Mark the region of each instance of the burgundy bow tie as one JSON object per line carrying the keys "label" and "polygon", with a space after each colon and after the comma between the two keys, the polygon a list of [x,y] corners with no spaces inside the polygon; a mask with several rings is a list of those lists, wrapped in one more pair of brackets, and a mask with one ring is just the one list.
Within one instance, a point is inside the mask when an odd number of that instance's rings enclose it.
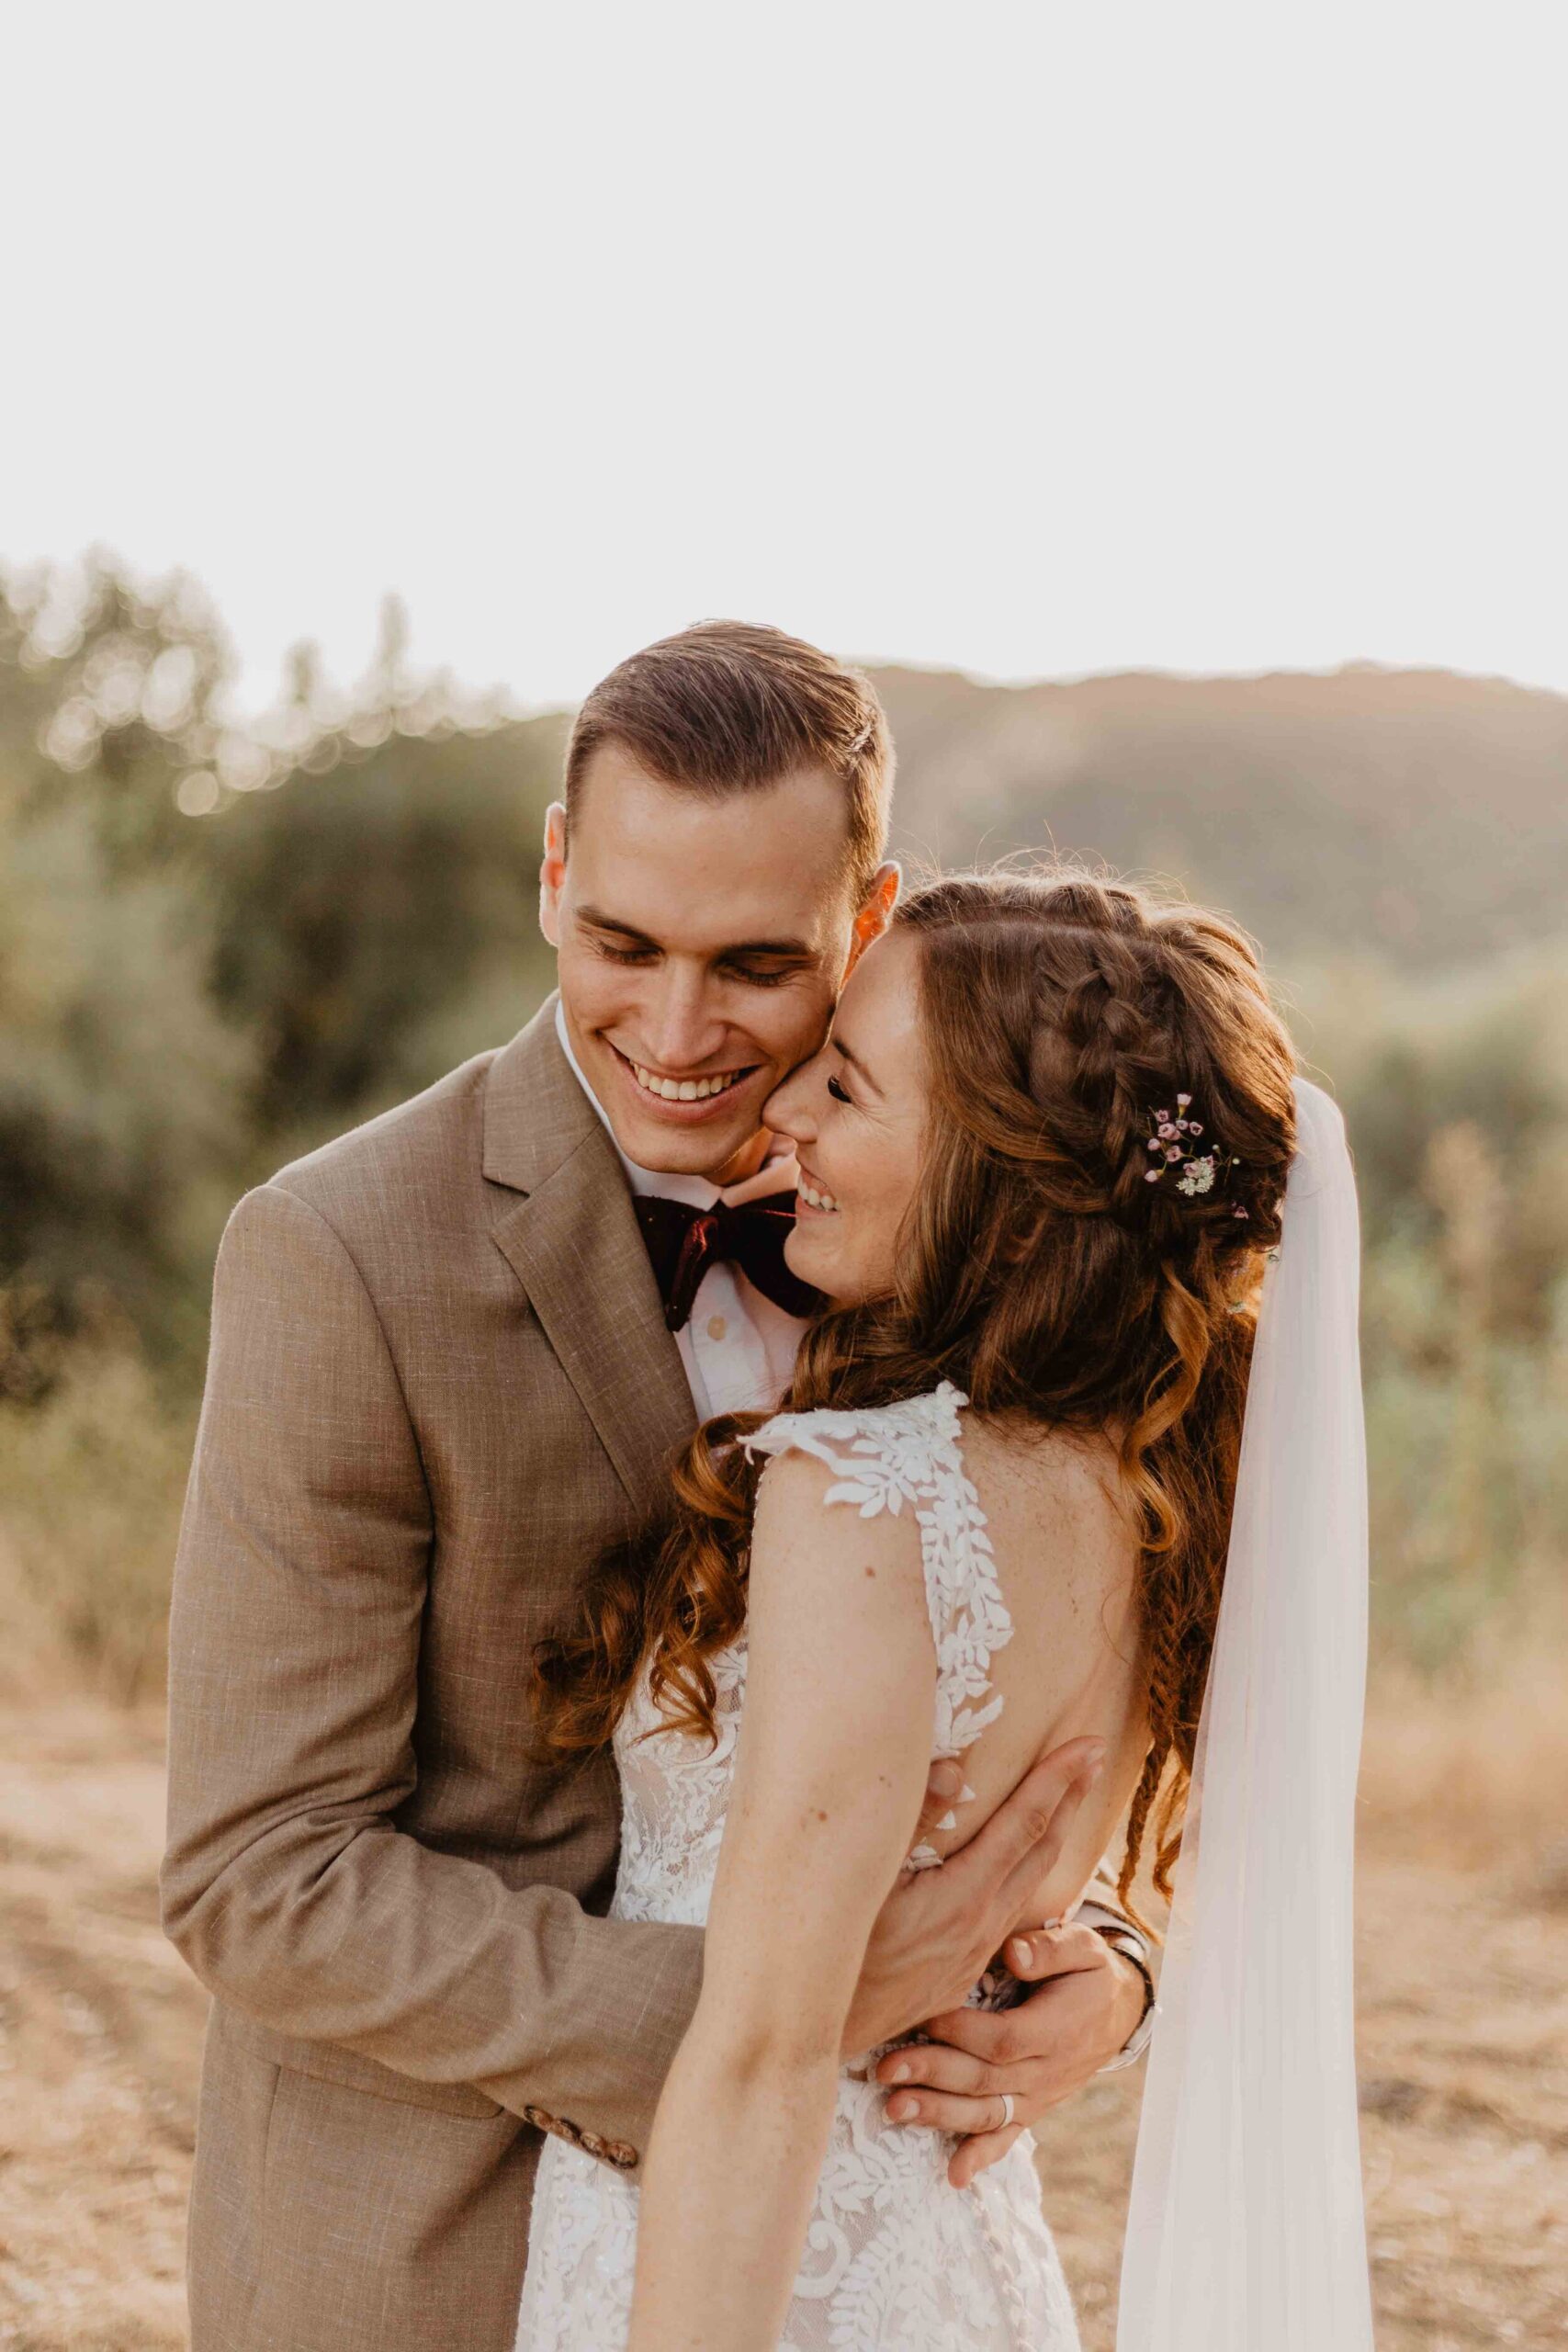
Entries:
{"label": "burgundy bow tie", "polygon": [[795,1194],[780,1193],[760,1201],[731,1207],[720,1202],[708,1210],[658,1195],[637,1196],[635,1208],[664,1304],[667,1328],[677,1333],[689,1319],[696,1291],[709,1265],[717,1261],[735,1262],[764,1296],[791,1315],[806,1317],[821,1306],[820,1295],[792,1273],[784,1260],[784,1246],[795,1224]]}

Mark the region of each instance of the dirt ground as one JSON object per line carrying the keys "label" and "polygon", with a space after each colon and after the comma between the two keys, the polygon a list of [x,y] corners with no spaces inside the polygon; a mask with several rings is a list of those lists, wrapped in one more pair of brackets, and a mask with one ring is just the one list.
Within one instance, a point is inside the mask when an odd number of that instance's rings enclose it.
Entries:
{"label": "dirt ground", "polygon": [[[160,1725],[78,1698],[0,1708],[0,2345],[26,2352],[141,2352],[183,2345],[182,2241],[204,1998],[158,1930],[154,1885],[163,1809]],[[1371,1808],[1359,1900],[1363,2143],[1381,2352],[1452,2352],[1486,2344],[1568,2352],[1568,1858],[1562,1800],[1540,1789],[1549,1826],[1538,1841],[1432,1843],[1394,1835],[1399,1805]],[[1117,2252],[1139,2091],[1136,2069],[1090,2089],[1042,2133],[1046,2204],[1077,2291],[1087,2352],[1111,2352]]]}

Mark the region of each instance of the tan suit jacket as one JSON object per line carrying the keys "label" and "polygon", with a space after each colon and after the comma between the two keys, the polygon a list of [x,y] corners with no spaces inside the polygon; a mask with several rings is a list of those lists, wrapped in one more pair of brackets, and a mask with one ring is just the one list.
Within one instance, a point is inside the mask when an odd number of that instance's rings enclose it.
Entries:
{"label": "tan suit jacket", "polygon": [[635,2172],[667,2067],[695,2005],[702,1959],[696,1930],[605,1921],[619,1833],[615,1776],[607,1758],[563,1787],[529,1763],[528,1655],[600,1546],[648,1503],[694,1413],[612,1144],[558,1047],[552,1001],[511,1045],[283,1171],[238,1204],[218,1256],[209,1377],[176,1564],[170,1640],[170,1825],[162,1883],[164,1926],[213,1998],[205,2055],[187,2261],[195,2352],[511,2352],[540,2129],[553,2129]]}

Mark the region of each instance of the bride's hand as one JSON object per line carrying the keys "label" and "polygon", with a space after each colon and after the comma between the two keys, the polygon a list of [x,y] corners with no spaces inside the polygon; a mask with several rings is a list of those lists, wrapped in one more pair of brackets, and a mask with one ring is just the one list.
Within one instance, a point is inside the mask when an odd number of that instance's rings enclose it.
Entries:
{"label": "bride's hand", "polygon": [[[840,2046],[852,2057],[895,2038],[962,2002],[1013,1929],[1029,1899],[1062,1852],[1081,1803],[1103,1767],[1104,1741],[1078,1736],[1040,1758],[976,1836],[940,1867],[904,1877],[883,1905],[870,1942]],[[952,1803],[935,1791],[927,1810]]]}
{"label": "bride's hand", "polygon": [[[961,2188],[1010,2150],[1020,2132],[1089,2080],[1125,2043],[1143,2016],[1146,1988],[1137,1971],[1090,1926],[1070,1923],[1010,1939],[1004,1957],[1013,1974],[1041,1985],[1030,1997],[1001,2012],[961,2008],[929,2018],[925,2030],[933,2039],[889,2052],[876,2067],[876,2079],[894,2091],[886,2108],[890,2121],[961,2134],[947,2177]],[[1012,2101],[1010,2117],[1001,2102],[1005,2093]]]}

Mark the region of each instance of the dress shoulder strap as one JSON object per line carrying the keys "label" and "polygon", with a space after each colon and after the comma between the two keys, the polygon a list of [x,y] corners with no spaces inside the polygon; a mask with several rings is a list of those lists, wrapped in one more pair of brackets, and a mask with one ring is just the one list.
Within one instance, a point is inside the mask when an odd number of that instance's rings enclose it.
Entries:
{"label": "dress shoulder strap", "polygon": [[[990,1689],[990,1658],[1012,1638],[1012,1623],[1001,1594],[986,1516],[962,1459],[960,1411],[968,1398],[946,1380],[931,1393],[886,1405],[845,1411],[825,1408],[777,1415],[742,1442],[748,1455],[799,1451],[813,1456],[840,1474],[823,1498],[827,1503],[848,1503],[868,1518],[909,1508],[919,1531],[926,1599],[938,1667],[933,1758],[960,1756],[1001,1712],[1003,1700]],[[950,1815],[941,1826],[957,1826]]]}
{"label": "dress shoulder strap", "polygon": [[897,1516],[906,1502],[916,1505],[922,1491],[941,1478],[943,1455],[958,1456],[959,1411],[968,1399],[950,1382],[927,1394],[883,1405],[846,1410],[825,1408],[776,1415],[741,1442],[748,1455],[801,1451],[845,1472],[845,1478],[829,1491],[826,1500],[852,1502],[868,1518],[886,1509]]}

